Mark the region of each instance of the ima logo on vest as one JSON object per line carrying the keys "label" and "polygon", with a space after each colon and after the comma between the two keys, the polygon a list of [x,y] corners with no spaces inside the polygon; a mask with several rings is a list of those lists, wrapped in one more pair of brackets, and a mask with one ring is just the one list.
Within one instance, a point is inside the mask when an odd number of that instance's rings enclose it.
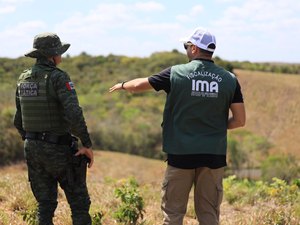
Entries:
{"label": "ima logo on vest", "polygon": [[192,89],[191,96],[208,97],[212,97],[216,98],[218,97],[219,87],[218,83],[215,81],[207,82],[209,81],[201,80],[194,80],[193,78],[192,83]]}

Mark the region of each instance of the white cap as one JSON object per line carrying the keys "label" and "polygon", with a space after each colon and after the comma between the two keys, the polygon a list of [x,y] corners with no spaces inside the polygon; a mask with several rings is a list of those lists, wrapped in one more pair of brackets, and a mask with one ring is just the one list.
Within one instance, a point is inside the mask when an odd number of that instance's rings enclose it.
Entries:
{"label": "white cap", "polygon": [[[193,32],[191,36],[182,39],[179,41],[186,42],[190,42],[198,47],[202,49],[213,53],[216,47],[216,40],[215,36],[206,30],[206,29],[199,27],[200,28],[196,28],[194,32]],[[213,44],[215,48],[211,48],[207,47],[211,44]]]}

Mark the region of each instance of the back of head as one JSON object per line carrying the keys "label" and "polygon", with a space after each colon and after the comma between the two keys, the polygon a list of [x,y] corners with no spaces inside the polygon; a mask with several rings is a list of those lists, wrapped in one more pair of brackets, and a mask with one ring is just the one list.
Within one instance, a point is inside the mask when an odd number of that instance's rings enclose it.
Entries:
{"label": "back of head", "polygon": [[201,49],[206,51],[212,53],[215,51],[216,47],[216,40],[215,36],[205,29],[200,27],[198,28],[196,28],[193,33],[189,36],[181,40],[184,42],[189,42]]}

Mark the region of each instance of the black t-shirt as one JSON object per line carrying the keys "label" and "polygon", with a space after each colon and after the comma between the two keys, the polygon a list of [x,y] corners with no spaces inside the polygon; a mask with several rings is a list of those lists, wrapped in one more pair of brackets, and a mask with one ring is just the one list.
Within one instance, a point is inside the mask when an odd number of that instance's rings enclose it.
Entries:
{"label": "black t-shirt", "polygon": [[[226,160],[226,156],[224,155],[203,154],[181,155],[168,154],[167,158],[168,164],[174,167],[185,169],[194,169],[200,167],[207,167],[215,169],[226,166],[227,165]],[[153,88],[157,91],[163,90],[167,93],[169,93],[171,84],[170,81],[171,67],[163,70],[159,73],[152,76],[148,78],[149,82]],[[240,85],[238,81],[237,82],[235,93],[233,98],[232,103],[243,103],[243,97]]]}

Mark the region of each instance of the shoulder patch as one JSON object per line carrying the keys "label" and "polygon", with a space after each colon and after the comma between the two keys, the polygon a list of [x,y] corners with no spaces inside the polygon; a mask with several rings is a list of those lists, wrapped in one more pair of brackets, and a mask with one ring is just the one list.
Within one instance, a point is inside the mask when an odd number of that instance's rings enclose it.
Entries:
{"label": "shoulder patch", "polygon": [[75,90],[75,87],[72,81],[68,82],[66,82],[66,86],[69,91]]}

